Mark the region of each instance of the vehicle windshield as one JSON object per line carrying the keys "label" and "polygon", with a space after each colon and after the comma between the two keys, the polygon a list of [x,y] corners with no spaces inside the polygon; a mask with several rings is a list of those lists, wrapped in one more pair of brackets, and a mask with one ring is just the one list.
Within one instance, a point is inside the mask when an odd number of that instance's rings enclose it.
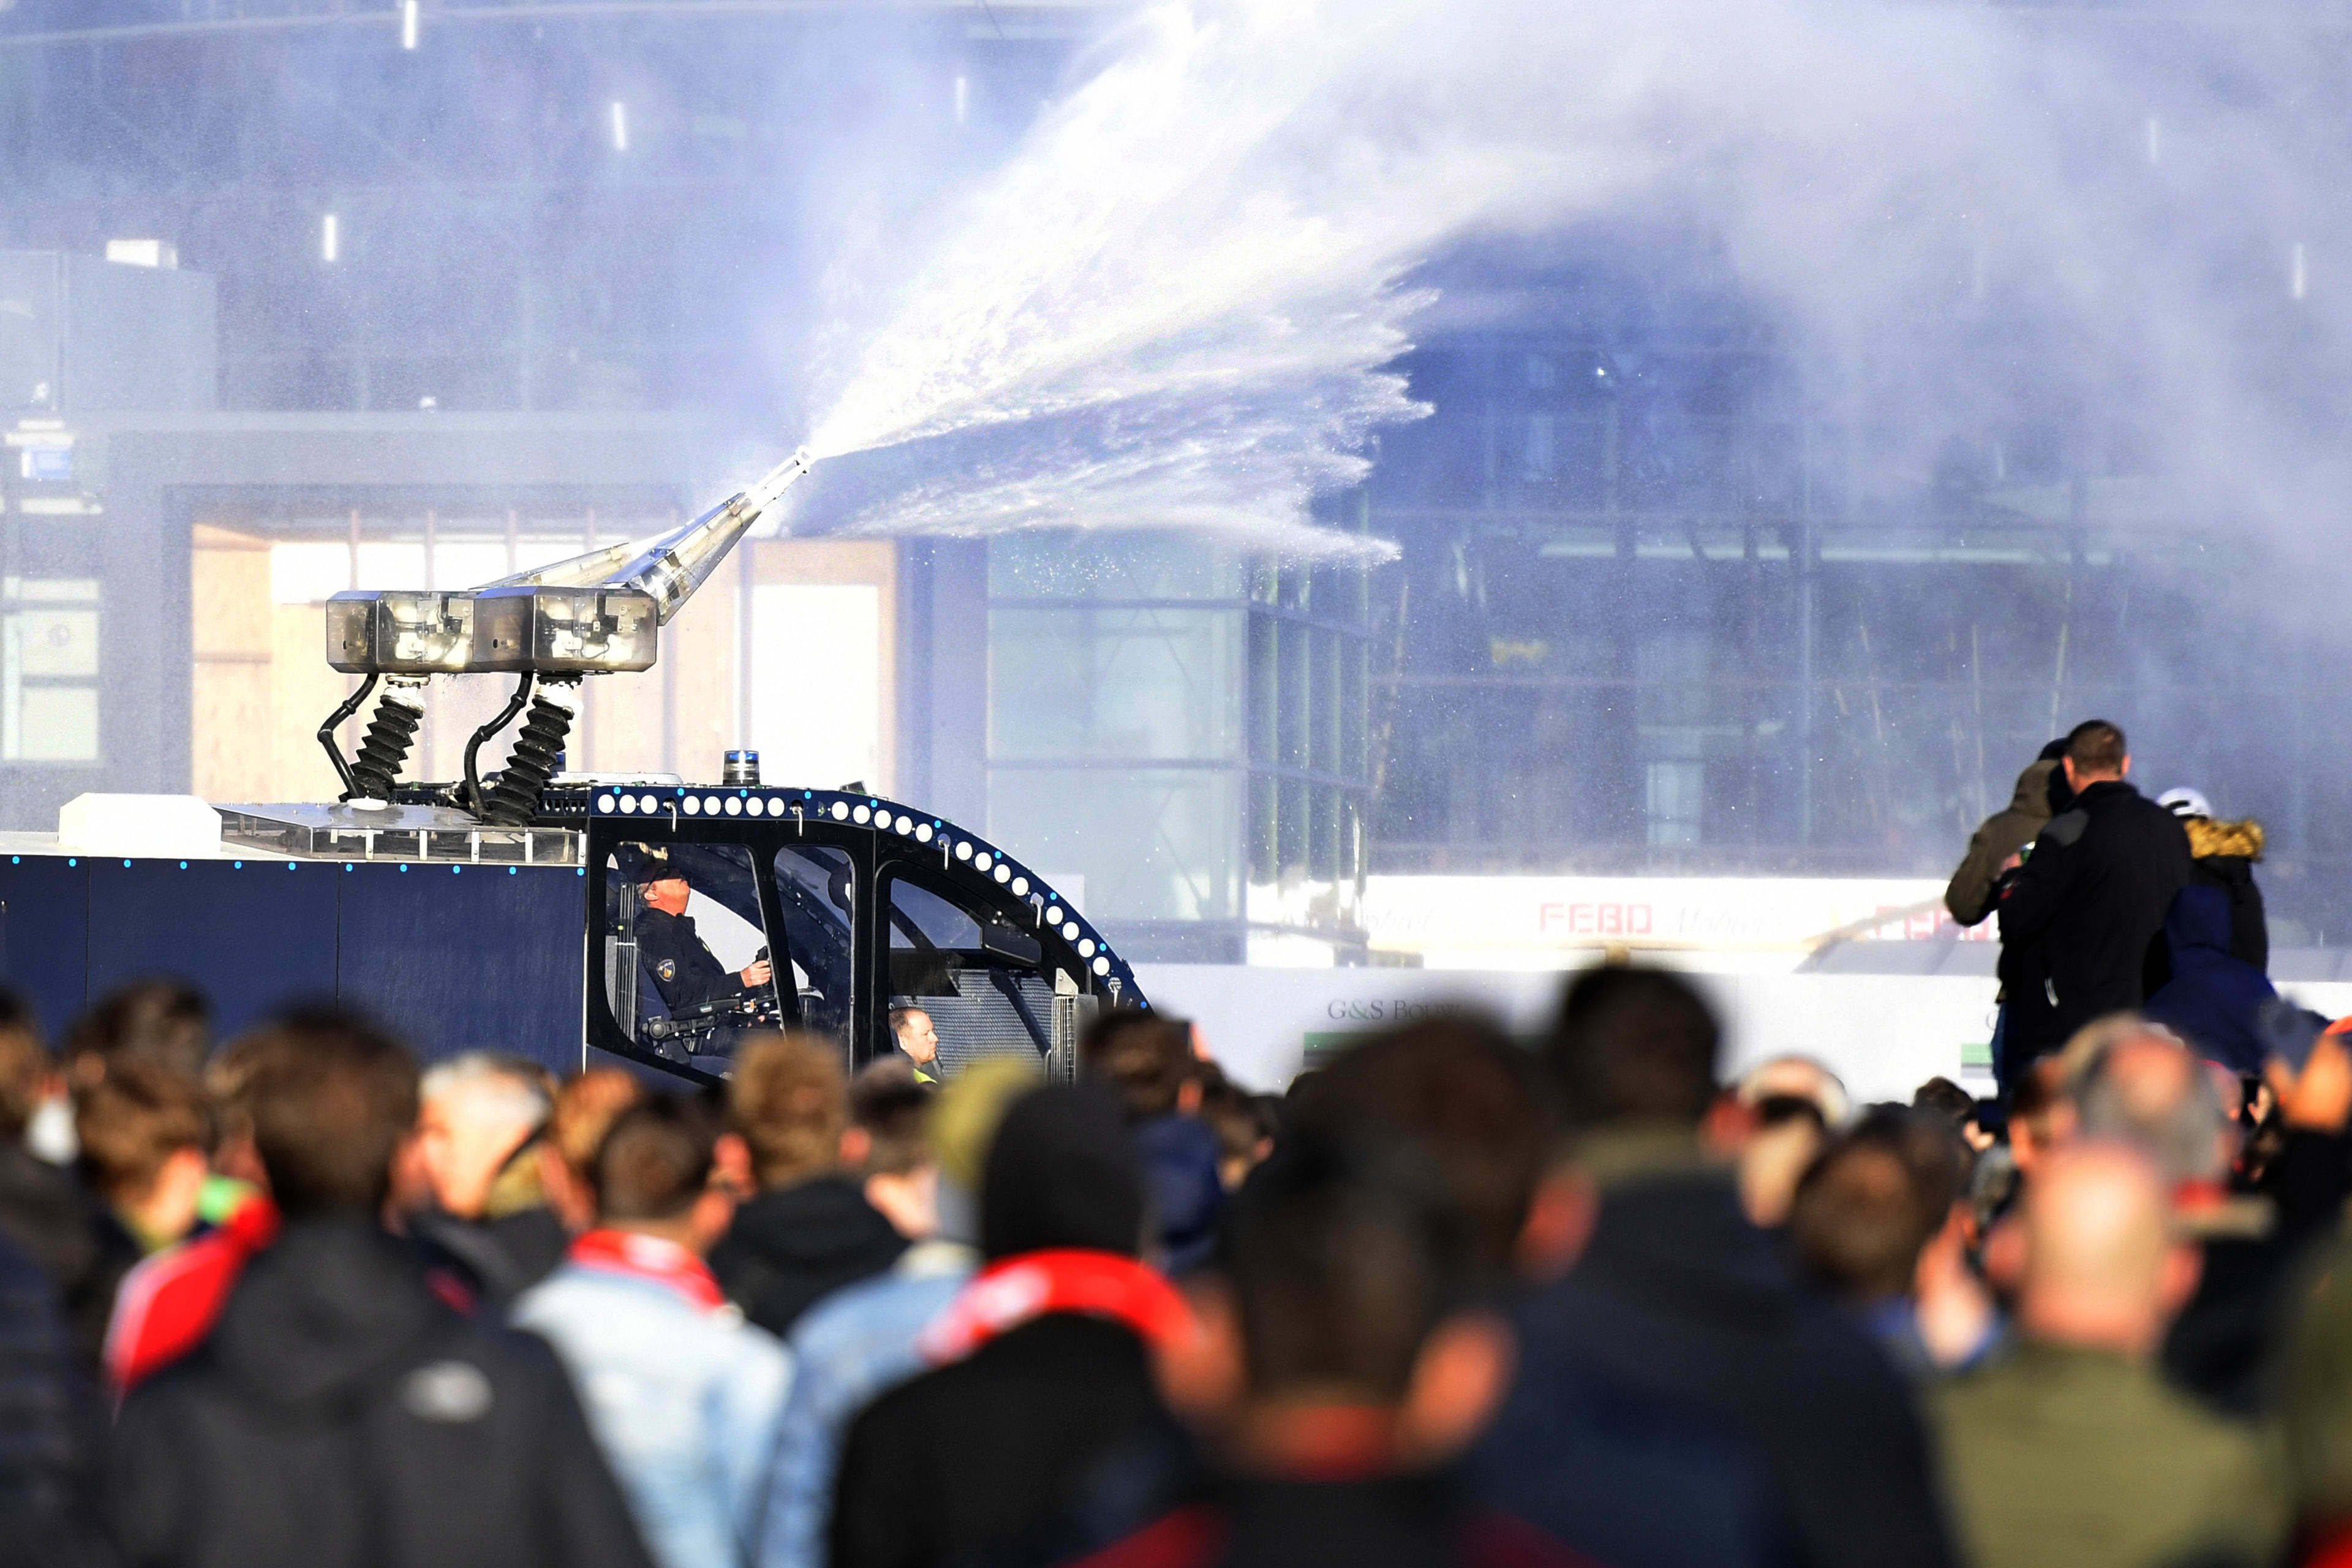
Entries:
{"label": "vehicle windshield", "polygon": [[802,1027],[847,1043],[852,1015],[853,969],[852,917],[856,893],[852,865],[846,852],[828,847],[796,845],[778,850],[773,869]]}

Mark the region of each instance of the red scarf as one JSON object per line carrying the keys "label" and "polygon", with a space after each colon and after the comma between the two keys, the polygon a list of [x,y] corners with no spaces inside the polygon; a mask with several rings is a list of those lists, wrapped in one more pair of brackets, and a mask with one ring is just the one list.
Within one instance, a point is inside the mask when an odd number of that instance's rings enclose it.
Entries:
{"label": "red scarf", "polygon": [[584,1268],[653,1280],[670,1286],[699,1307],[712,1311],[725,1305],[725,1296],[705,1264],[684,1246],[655,1236],[602,1227],[583,1234],[572,1243],[569,1260]]}
{"label": "red scarf", "polygon": [[1179,1339],[1191,1328],[1192,1313],[1186,1301],[1161,1275],[1132,1258],[1092,1249],[1050,1249],[1018,1255],[992,1264],[974,1278],[941,1314],[922,1330],[917,1347],[933,1365],[959,1361],[989,1342],[1035,1319],[1053,1313],[1074,1313],[1105,1319],[1126,1325],[1149,1344],[1167,1344]]}

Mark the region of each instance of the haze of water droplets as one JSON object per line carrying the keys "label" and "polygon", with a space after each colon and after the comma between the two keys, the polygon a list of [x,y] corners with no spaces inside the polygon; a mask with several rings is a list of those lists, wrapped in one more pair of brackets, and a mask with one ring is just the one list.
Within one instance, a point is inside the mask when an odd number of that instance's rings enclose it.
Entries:
{"label": "haze of water droplets", "polygon": [[[2037,329],[2073,351],[2075,394],[2130,397],[2187,476],[2272,510],[2306,505],[2227,349],[2233,326],[2212,297],[2218,267],[2284,268],[2283,234],[2314,226],[2294,173],[2255,114],[2208,100],[2189,71],[2142,58],[2121,67],[1988,8],[1726,0],[1181,0],[1143,11],[959,210],[847,365],[809,445],[819,458],[900,447],[890,480],[803,522],[831,531],[977,533],[1067,524],[1184,527],[1288,555],[1377,555],[1385,546],[1313,523],[1309,500],[1360,479],[1378,431],[1423,414],[1393,368],[1432,293],[1408,283],[1413,268],[1462,237],[1538,231],[1637,214],[1705,233],[1753,305],[1799,340],[1860,367],[1852,394],[1883,430],[1883,474],[1915,479],[1990,394],[1961,371],[1973,304],[2015,282]],[[2154,107],[2163,107],[2180,153],[2158,168]],[[2082,149],[2135,145],[2148,122],[2147,168]],[[2337,306],[2318,303],[2307,330],[2338,342]]]}

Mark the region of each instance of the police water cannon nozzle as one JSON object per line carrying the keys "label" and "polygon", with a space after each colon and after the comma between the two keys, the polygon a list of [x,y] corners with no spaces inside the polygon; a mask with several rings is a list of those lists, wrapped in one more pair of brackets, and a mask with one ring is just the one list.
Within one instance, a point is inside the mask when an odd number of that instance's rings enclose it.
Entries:
{"label": "police water cannon nozzle", "polygon": [[642,670],[657,658],[656,633],[701,586],[741,538],[812,466],[802,448],[751,486],[689,522],[667,532],[594,551],[465,590],[352,590],[332,595],[327,605],[327,653],[329,665],[344,673],[418,676],[530,669],[545,674]]}
{"label": "police water cannon nozzle", "polygon": [[[424,711],[424,689],[433,675],[510,672],[520,676],[514,697],[501,715],[471,736],[467,753],[466,805],[487,820],[520,820],[557,766],[583,676],[648,669],[658,658],[658,630],[691,598],[741,539],[811,468],[813,459],[802,447],[747,489],[676,530],[584,553],[466,590],[352,590],[331,595],[326,612],[326,654],[331,668],[368,679],[322,725],[318,734],[345,786],[342,799],[362,806],[387,803]],[[528,700],[531,712],[499,785],[485,793],[477,773],[479,747],[521,710]],[[381,679],[388,683],[357,760],[347,763],[333,738],[334,728],[354,713]]]}

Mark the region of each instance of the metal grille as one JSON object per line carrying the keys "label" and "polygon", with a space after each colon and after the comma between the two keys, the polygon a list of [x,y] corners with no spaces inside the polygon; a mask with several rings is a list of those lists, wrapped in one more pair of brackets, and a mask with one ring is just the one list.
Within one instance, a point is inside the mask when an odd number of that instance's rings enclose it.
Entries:
{"label": "metal grille", "polygon": [[[1027,1062],[1040,1062],[1037,1046],[1008,999],[979,973],[967,970],[961,978],[961,995],[893,998],[893,1005],[919,1006],[930,1016],[940,1040],[939,1059],[943,1077],[950,1078],[975,1061],[992,1057],[1013,1057]],[[1014,981],[1024,1001],[1046,1029],[1054,1048],[1044,1063],[1049,1077],[1063,1082],[1073,1077],[1076,1037],[1092,1013],[1092,998],[1056,995],[1049,983],[1038,975],[1021,975]]]}

